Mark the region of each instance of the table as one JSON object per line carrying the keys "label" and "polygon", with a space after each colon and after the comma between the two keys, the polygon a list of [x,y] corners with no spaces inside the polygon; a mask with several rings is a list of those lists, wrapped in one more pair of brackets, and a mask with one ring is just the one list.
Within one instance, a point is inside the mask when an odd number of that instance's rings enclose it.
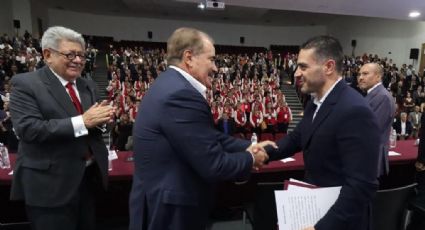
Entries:
{"label": "table", "polygon": [[[258,171],[254,171],[252,176],[248,183],[241,185],[236,185],[232,182],[221,183],[216,192],[216,209],[239,206],[248,202],[267,203],[262,200],[260,202],[254,201],[264,196],[270,198],[273,205],[273,196],[268,195],[268,193],[262,194],[258,190],[257,182],[280,182],[290,177],[298,179],[302,179],[304,175],[303,169],[304,169],[303,157],[301,153],[297,153],[293,157],[295,161],[284,163],[281,161],[275,161],[270,163]],[[115,218],[122,218],[124,222],[128,221],[128,197],[131,187],[131,182],[135,164],[127,159],[134,154],[131,152],[118,152],[118,159],[112,162],[112,169],[109,173],[109,187],[107,192],[103,194],[99,194],[96,204],[97,209],[98,221],[107,220]],[[418,149],[413,140],[397,141],[397,147],[393,151],[401,153],[401,156],[390,156],[391,172],[387,180],[391,182],[401,180],[405,181],[414,178],[414,163],[416,159]],[[11,169],[0,169],[0,208],[0,223],[21,222],[26,220],[24,204],[22,201],[9,201],[10,187],[12,176],[8,175]],[[11,163],[13,168],[16,160],[16,154],[10,154]]]}
{"label": "table", "polygon": [[[134,154],[132,152],[124,151],[119,151],[118,154],[118,158],[119,159],[112,161],[112,169],[109,173],[109,179],[113,181],[116,180],[131,180],[134,170],[134,165],[132,161],[128,161],[128,158]],[[406,164],[412,163],[416,160],[418,148],[414,144],[415,140],[406,140],[402,141],[398,141],[395,148],[390,150],[397,152],[402,154],[399,156],[390,156],[389,159],[391,165]],[[293,156],[295,161],[284,163],[281,161],[275,161],[271,162],[267,165],[258,171],[253,172],[256,173],[266,173],[287,171],[304,170],[304,165],[302,153],[298,153]],[[0,184],[10,184],[12,179],[12,175],[9,175],[11,169],[0,169]],[[16,160],[16,154],[11,153],[10,157],[12,169]]]}

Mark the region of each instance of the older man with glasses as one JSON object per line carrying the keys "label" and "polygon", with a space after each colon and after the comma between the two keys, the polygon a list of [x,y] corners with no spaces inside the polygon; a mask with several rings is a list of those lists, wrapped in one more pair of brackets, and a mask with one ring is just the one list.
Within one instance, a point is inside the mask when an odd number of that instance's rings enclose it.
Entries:
{"label": "older man with glasses", "polygon": [[110,121],[115,110],[105,102],[97,103],[98,97],[94,83],[80,77],[85,63],[85,43],[81,34],[67,28],[57,26],[48,28],[41,40],[44,59],[46,66],[34,72],[17,75],[12,78],[12,89],[10,103],[10,108],[13,125],[20,140],[11,193],[11,200],[25,200],[27,213],[32,229],[41,230],[58,230],[95,229],[94,200],[96,190],[107,185],[108,151],[103,141],[101,132],[98,127]]}

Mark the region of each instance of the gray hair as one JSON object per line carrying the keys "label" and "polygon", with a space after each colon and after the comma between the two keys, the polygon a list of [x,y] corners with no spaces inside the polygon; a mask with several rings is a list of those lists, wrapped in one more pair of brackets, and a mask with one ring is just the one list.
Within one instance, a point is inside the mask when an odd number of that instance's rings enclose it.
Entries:
{"label": "gray hair", "polygon": [[187,28],[183,27],[174,31],[170,38],[168,39],[167,44],[167,61],[168,65],[178,65],[182,61],[184,50],[191,50],[195,55],[201,53],[204,48],[204,39],[208,40],[212,43],[214,43],[213,39],[205,33],[199,30],[192,28]]}
{"label": "gray hair", "polygon": [[42,50],[50,48],[57,50],[59,47],[59,43],[64,40],[72,42],[78,43],[83,47],[81,48],[85,49],[85,43],[84,39],[81,34],[71,29],[60,26],[52,26],[54,27],[49,27],[44,33],[42,37],[41,42]]}

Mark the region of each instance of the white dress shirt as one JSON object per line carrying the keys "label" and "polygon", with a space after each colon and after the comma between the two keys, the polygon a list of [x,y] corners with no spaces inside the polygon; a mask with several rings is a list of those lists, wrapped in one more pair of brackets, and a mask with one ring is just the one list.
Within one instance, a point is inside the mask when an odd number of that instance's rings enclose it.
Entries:
{"label": "white dress shirt", "polygon": [[[74,131],[74,135],[76,138],[82,136],[88,135],[88,131],[84,124],[84,122],[82,116],[83,115],[77,115],[79,116],[72,117],[71,120]],[[66,88],[67,83],[68,85],[68,81],[64,79],[56,73],[51,69],[50,69],[53,73],[58,79],[61,83],[69,95],[69,93],[67,89]],[[81,101],[78,90],[76,87],[75,81],[74,84],[71,86],[73,87],[77,97],[80,101],[81,104]],[[72,100],[71,97],[70,95],[70,99]]]}
{"label": "white dress shirt", "polygon": [[313,119],[312,119],[313,121],[318,112],[321,106],[327,97],[334,88],[339,81],[342,80],[342,77],[339,77],[338,79],[330,88],[323,96],[320,100],[318,100],[316,94],[312,94],[313,98],[314,98],[313,103],[317,106],[315,111],[313,115]]}

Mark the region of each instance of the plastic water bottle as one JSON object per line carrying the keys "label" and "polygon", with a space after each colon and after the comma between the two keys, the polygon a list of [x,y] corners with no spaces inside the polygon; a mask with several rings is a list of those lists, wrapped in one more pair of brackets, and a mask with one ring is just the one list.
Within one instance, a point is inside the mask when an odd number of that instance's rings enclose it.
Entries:
{"label": "plastic water bottle", "polygon": [[3,169],[9,169],[11,167],[10,162],[8,151],[8,149],[2,144],[4,143],[0,143],[0,168]]}
{"label": "plastic water bottle", "polygon": [[392,129],[392,130],[389,137],[389,147],[391,148],[395,148],[396,146],[397,139],[397,135],[395,129]]}
{"label": "plastic water bottle", "polygon": [[112,160],[109,160],[108,158],[108,171],[112,171],[113,169],[113,164]]}
{"label": "plastic water bottle", "polygon": [[257,144],[258,139],[256,133],[254,132],[251,137],[251,144],[253,145]]}

